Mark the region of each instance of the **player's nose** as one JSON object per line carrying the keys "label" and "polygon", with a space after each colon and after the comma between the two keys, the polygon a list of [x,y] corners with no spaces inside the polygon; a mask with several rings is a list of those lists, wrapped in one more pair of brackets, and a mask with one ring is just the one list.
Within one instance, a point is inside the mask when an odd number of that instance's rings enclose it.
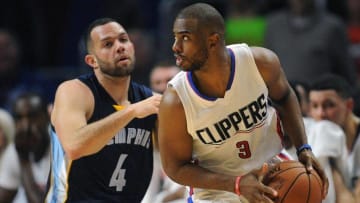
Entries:
{"label": "player's nose", "polygon": [[180,44],[179,40],[175,39],[173,45],[172,44],[172,49],[174,53],[180,53],[182,48],[181,43]]}

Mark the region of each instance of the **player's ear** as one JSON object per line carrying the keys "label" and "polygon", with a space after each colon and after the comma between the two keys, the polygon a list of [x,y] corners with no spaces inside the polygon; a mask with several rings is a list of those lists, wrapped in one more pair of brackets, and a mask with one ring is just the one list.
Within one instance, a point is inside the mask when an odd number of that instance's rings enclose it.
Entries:
{"label": "player's ear", "polygon": [[90,54],[87,54],[85,57],[85,63],[94,68],[98,67],[97,61],[94,55]]}
{"label": "player's ear", "polygon": [[210,50],[212,48],[213,48],[219,43],[220,37],[218,33],[213,33],[209,36],[208,41]]}
{"label": "player's ear", "polygon": [[348,99],[346,99],[346,106],[349,111],[353,111],[355,104],[354,103],[354,99],[350,98]]}

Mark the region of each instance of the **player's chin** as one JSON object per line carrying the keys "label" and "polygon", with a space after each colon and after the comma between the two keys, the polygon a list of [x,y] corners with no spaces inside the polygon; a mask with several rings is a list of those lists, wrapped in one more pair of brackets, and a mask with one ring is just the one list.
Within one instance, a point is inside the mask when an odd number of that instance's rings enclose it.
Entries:
{"label": "player's chin", "polygon": [[183,62],[178,62],[177,60],[176,64],[177,66],[181,68],[181,69],[185,71],[187,69]]}
{"label": "player's chin", "polygon": [[193,70],[191,66],[192,65],[190,65],[186,63],[182,63],[179,65],[177,66],[179,67],[184,71],[192,71]]}
{"label": "player's chin", "polygon": [[185,62],[187,61],[182,58],[178,57],[176,59],[176,65],[182,69],[182,70],[187,71],[188,71],[189,67],[190,67],[188,63]]}

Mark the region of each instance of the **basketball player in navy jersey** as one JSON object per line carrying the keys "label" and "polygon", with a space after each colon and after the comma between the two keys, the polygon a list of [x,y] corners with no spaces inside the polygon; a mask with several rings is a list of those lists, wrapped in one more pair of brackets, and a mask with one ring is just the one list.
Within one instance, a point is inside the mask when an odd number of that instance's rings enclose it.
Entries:
{"label": "basketball player in navy jersey", "polygon": [[51,135],[52,153],[52,163],[48,189],[45,201],[49,203],[78,202],[90,203],[95,202],[103,203],[118,202],[141,202],[151,178],[153,166],[153,150],[151,134],[155,127],[161,95],[154,95],[150,89],[132,81],[130,75],[133,70],[135,61],[134,52],[134,47],[125,29],[113,19],[104,18],[94,21],[89,27],[85,37],[88,53],[85,57],[85,62],[93,69],[92,73],[62,83],[57,90],[53,110],[51,115],[52,129]]}
{"label": "basketball player in navy jersey", "polygon": [[[270,50],[258,47],[250,47],[245,44],[236,44],[225,47],[224,34],[224,20],[218,11],[210,5],[202,3],[197,3],[184,8],[178,15],[174,23],[173,30],[175,38],[173,49],[177,64],[183,71],[178,74],[169,82],[169,86],[163,96],[159,112],[159,146],[164,170],[172,179],[181,184],[191,186],[192,197],[188,201],[203,202],[252,202],[273,202],[270,198],[277,195],[276,191],[262,184],[260,179],[266,171],[265,163],[280,152],[282,148],[282,127],[296,146],[299,159],[307,168],[310,173],[314,168],[320,175],[324,183],[323,197],[326,196],[328,183],[323,170],[311,151],[311,147],[307,142],[299,106],[295,96],[286,79],[277,56]],[[269,104],[268,99],[273,101],[273,105]]]}

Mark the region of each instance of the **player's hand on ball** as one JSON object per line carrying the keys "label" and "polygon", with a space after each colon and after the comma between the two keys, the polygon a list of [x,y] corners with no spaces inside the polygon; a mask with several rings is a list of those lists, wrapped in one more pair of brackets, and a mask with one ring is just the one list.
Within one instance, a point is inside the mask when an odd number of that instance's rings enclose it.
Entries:
{"label": "player's hand on ball", "polygon": [[267,186],[262,183],[263,176],[267,173],[268,169],[268,165],[265,163],[261,169],[251,171],[251,172],[243,176],[242,177],[240,183],[240,189],[241,193],[249,202],[254,203],[272,203],[274,202],[270,199],[277,196],[277,191],[272,188]]}
{"label": "player's hand on ball", "polygon": [[329,184],[328,180],[322,167],[315,157],[311,150],[304,150],[299,154],[298,159],[306,168],[309,174],[313,168],[315,169],[322,180],[323,184],[322,196],[324,200],[326,196],[327,196]]}

